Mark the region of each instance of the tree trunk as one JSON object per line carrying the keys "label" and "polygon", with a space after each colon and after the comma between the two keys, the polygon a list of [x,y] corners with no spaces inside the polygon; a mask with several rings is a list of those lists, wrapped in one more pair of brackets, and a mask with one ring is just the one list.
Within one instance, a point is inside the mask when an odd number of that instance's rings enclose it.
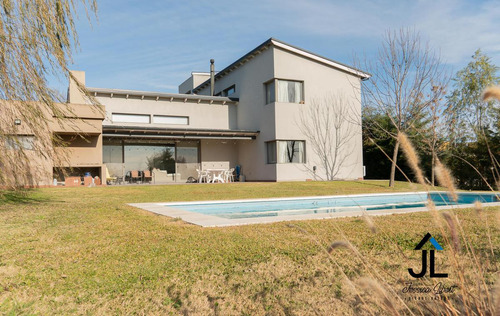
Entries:
{"label": "tree trunk", "polygon": [[432,151],[432,156],[431,173],[431,185],[434,186],[435,184],[435,169],[436,157],[434,151]]}
{"label": "tree trunk", "polygon": [[389,187],[394,187],[395,175],[396,166],[398,154],[399,146],[399,141],[400,140],[396,139],[396,143],[394,149],[392,161],[390,177],[389,183]]}

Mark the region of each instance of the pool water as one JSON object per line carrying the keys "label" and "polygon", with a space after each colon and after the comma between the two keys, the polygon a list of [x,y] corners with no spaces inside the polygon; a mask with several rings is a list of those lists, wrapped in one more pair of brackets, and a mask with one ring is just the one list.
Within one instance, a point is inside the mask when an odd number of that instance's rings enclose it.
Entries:
{"label": "pool water", "polygon": [[451,200],[445,192],[433,192],[431,193],[413,193],[358,195],[297,198],[290,198],[259,200],[221,201],[170,203],[161,205],[192,212],[231,219],[246,218],[297,215],[310,214],[333,213],[349,211],[364,210],[368,211],[379,210],[413,208],[425,207],[430,199],[437,206],[465,205],[472,204],[478,201],[485,203],[499,202],[497,195],[493,193],[459,193],[457,202]]}

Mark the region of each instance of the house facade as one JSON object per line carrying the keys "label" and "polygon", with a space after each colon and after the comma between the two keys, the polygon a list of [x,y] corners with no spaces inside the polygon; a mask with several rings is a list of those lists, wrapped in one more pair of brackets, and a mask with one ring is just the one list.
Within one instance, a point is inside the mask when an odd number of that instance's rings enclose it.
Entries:
{"label": "house facade", "polygon": [[[344,156],[334,178],[341,179],[359,179],[363,177],[360,82],[369,78],[367,73],[271,38],[219,72],[194,73],[179,86],[179,93],[165,93],[86,87],[89,93],[103,106],[104,112],[92,156],[99,152],[102,159],[95,162],[100,165],[93,172],[103,178],[107,175],[126,178],[132,170],[153,170],[155,183],[172,182],[186,182],[189,177],[198,178],[197,169],[227,169],[239,166],[247,181],[296,181],[327,179],[323,162],[324,158],[315,147],[315,142],[304,130],[305,125],[314,126],[314,120],[308,117],[308,108],[313,104],[328,108],[331,95],[341,94],[351,113],[350,118],[341,118],[347,121],[351,135],[336,153]],[[74,82],[70,82],[68,93],[68,104],[89,104]],[[82,160],[88,150],[88,146],[75,147],[75,151]],[[74,77],[85,86],[85,73],[74,71]],[[83,169],[77,166],[72,172],[81,174]]]}

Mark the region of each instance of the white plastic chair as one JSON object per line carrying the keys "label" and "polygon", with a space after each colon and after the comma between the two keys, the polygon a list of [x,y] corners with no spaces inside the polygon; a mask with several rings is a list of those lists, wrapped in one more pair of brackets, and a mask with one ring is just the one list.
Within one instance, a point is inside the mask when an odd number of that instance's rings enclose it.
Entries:
{"label": "white plastic chair", "polygon": [[203,182],[203,179],[205,179],[205,182],[208,183],[209,181],[210,176],[208,172],[209,171],[207,171],[196,169],[196,170],[198,173],[198,182],[201,183]]}
{"label": "white plastic chair", "polygon": [[234,182],[234,168],[231,168],[225,172],[225,178],[226,182]]}
{"label": "white plastic chair", "polygon": [[222,172],[214,173],[213,178],[211,180],[212,183],[218,182],[225,183],[225,171]]}

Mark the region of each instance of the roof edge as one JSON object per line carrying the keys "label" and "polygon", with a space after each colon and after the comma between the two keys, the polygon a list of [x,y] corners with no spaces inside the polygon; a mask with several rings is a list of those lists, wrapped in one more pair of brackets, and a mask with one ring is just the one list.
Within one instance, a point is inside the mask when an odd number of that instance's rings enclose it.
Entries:
{"label": "roof edge", "polygon": [[165,98],[177,99],[198,100],[214,101],[221,102],[232,103],[236,103],[240,100],[237,98],[224,97],[216,96],[212,96],[192,94],[165,93],[147,91],[129,90],[115,89],[101,88],[87,87],[87,90],[91,93],[98,94],[96,93],[122,95],[137,96]]}
{"label": "roof edge", "polygon": [[[292,45],[272,37],[267,40],[243,56],[220,71],[215,76],[216,80],[224,76],[232,70],[232,68],[238,67],[242,64],[247,62],[257,52],[270,45],[284,49],[288,51],[302,56],[333,67],[365,80],[371,77],[371,74],[355,68],[333,60]],[[196,93],[210,83],[210,78],[191,90]]]}

